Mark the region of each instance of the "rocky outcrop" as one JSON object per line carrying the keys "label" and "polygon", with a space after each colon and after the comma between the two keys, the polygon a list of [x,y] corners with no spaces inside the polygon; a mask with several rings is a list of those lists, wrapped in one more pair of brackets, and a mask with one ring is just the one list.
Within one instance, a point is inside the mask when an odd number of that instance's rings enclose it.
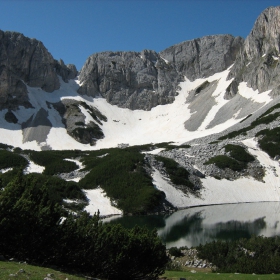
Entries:
{"label": "rocky outcrop", "polygon": [[280,52],[280,6],[277,7],[270,7],[263,11],[256,21],[252,30],[246,39],[242,48],[237,57],[236,62],[231,71],[228,78],[234,78],[237,84],[243,81],[247,83],[247,85],[255,90],[259,90],[260,93],[268,90],[272,90],[272,94],[278,95],[280,91],[280,78],[279,74],[280,68],[279,62]]}
{"label": "rocky outcrop", "polygon": [[[60,114],[68,134],[74,138],[78,142],[85,144],[95,145],[96,141],[99,139],[105,138],[101,128],[102,126],[102,121],[107,121],[107,118],[100,113],[97,109],[89,106],[84,102],[68,99],[63,99],[61,102],[53,104],[52,105]],[[82,110],[86,111],[92,118],[92,121],[87,121],[85,116]]]}
{"label": "rocky outcrop", "polygon": [[173,64],[175,68],[181,75],[185,76],[192,81],[198,78],[207,77],[224,70],[234,63],[237,54],[245,41],[240,37],[234,37],[230,35],[215,35],[213,36],[207,36],[189,41],[186,41],[171,47],[161,52],[160,55]]}
{"label": "rocky outcrop", "polygon": [[79,78],[82,85],[79,90],[79,93],[95,97],[99,95],[103,96],[106,100],[112,104],[127,108],[149,110],[153,107],[173,102],[178,90],[179,83],[184,80],[184,76],[191,80],[208,76],[226,69],[233,63],[239,50],[244,42],[241,37],[234,37],[230,35],[218,35],[216,36],[209,36],[185,42],[171,47],[159,53],[149,50],[145,50],[140,53],[136,52],[106,52],[95,54],[89,57],[81,71]]}
{"label": "rocky outcrop", "polygon": [[176,93],[176,87],[181,79],[180,75],[176,72],[174,68],[168,64],[154,51],[145,50],[140,53],[134,52],[105,52],[92,55],[87,60],[81,71],[79,78],[82,85],[78,93],[89,95],[94,97],[100,95],[105,98],[111,104],[132,109],[139,109],[148,110],[155,106],[172,102]]}
{"label": "rocky outcrop", "polygon": [[77,72],[76,68],[72,65],[68,66],[64,65],[63,61],[56,61],[39,40],[27,38],[23,34],[15,32],[6,32],[0,31],[0,109],[6,108],[13,109],[17,108],[20,105],[27,107],[32,107],[28,100],[26,85],[33,87],[39,87],[48,92],[52,92],[60,87],[59,80],[57,74],[61,75],[65,81],[75,76]]}

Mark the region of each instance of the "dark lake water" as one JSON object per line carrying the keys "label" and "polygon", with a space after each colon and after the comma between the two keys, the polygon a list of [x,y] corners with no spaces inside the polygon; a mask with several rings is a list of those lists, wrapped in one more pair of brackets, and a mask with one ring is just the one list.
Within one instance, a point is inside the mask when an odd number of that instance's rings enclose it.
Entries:
{"label": "dark lake water", "polygon": [[232,240],[242,238],[250,237],[254,235],[261,235],[269,237],[271,236],[280,235],[280,203],[276,202],[265,202],[261,203],[252,203],[234,204],[196,207],[178,211],[169,215],[145,216],[132,216],[115,218],[110,220],[110,223],[119,223],[128,229],[135,225],[144,226],[157,229],[159,235],[168,248],[174,246],[178,247],[185,246],[191,247],[215,240]]}

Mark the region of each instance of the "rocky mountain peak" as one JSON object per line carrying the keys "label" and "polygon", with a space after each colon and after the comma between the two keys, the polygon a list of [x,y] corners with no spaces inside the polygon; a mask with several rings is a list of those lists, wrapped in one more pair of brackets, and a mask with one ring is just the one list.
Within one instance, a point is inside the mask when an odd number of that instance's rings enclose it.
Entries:
{"label": "rocky mountain peak", "polygon": [[[271,89],[271,96],[279,95],[280,91],[280,79],[279,75],[280,67],[279,61],[280,55],[279,51],[280,49],[280,6],[277,7],[272,7],[268,8],[262,12],[256,21],[251,32],[246,39],[242,48],[239,53],[228,77],[230,79],[234,78],[234,83],[246,82],[248,86],[261,93]],[[236,87],[235,94],[239,91]]]}
{"label": "rocky mountain peak", "polygon": [[16,108],[20,105],[27,107],[31,106],[28,100],[26,85],[33,87],[38,87],[47,92],[52,92],[60,87],[59,80],[57,74],[61,75],[65,81],[75,76],[77,72],[76,68],[72,66],[67,67],[62,61],[56,61],[40,41],[26,37],[22,33],[7,31],[5,32],[0,30],[0,108],[7,108],[11,109]]}
{"label": "rocky mountain peak", "polygon": [[280,6],[275,7],[270,7],[263,11],[257,19],[255,23],[253,28],[248,36],[245,41],[245,51],[249,59],[253,59],[255,57],[261,56],[269,52],[275,50],[278,54],[280,51],[280,36],[279,32],[280,28]]}

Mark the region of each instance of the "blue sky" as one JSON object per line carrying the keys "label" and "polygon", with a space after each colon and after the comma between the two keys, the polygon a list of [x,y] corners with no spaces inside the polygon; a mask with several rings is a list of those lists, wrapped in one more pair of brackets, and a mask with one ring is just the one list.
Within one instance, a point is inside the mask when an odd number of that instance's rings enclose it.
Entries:
{"label": "blue sky", "polygon": [[222,34],[229,34],[245,37],[249,34],[258,15],[267,7],[280,5],[280,1],[270,0],[39,0],[0,0],[1,15],[0,20],[0,29],[20,32],[28,37],[35,38],[43,42],[46,47],[55,59],[63,59],[66,64],[73,63],[80,70],[88,56],[94,53],[108,50],[115,51],[140,51],[144,49],[151,49],[159,51],[178,43],[207,35]]}

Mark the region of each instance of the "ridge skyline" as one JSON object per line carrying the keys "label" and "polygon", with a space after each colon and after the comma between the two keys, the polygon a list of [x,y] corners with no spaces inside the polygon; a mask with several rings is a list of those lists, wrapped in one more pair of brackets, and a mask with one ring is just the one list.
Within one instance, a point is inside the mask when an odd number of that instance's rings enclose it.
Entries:
{"label": "ridge skyline", "polygon": [[0,20],[0,29],[4,31],[14,31],[24,34],[24,36],[41,40],[56,60],[62,59],[67,64],[72,63],[80,70],[88,57],[92,54],[107,51],[132,51],[139,52],[145,49],[153,50],[159,52],[171,46],[190,40],[210,35],[223,34],[229,34],[246,38],[253,26],[256,19],[263,10],[271,6],[276,6],[280,3],[274,0],[264,1],[242,1],[243,5],[238,1],[228,1],[224,3],[220,1],[161,1],[159,6],[159,1],[98,1],[41,1],[37,3],[33,1],[4,1],[0,4],[4,15]]}

